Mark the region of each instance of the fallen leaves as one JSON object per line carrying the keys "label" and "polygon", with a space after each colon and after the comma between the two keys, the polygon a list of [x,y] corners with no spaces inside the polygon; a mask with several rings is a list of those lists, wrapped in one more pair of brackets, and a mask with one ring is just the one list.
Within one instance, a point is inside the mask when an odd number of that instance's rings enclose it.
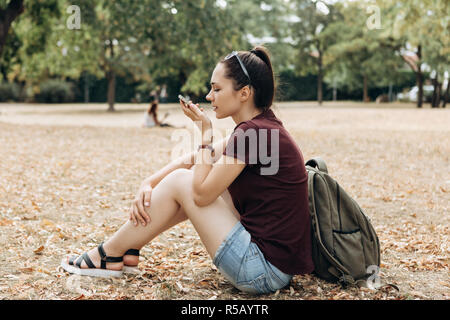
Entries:
{"label": "fallen leaves", "polygon": [[34,253],[40,255],[38,254],[42,254],[42,250],[43,251],[45,247],[43,246],[41,246],[35,250],[34,249]]}
{"label": "fallen leaves", "polygon": [[1,218],[3,219],[0,219],[0,226],[7,226],[12,224],[14,222],[11,220],[9,220],[5,218]]}
{"label": "fallen leaves", "polygon": [[430,256],[424,257],[416,259],[411,258],[400,260],[400,263],[410,271],[430,271],[442,269],[450,271],[450,267],[449,262],[450,262],[450,258],[443,256],[435,256]]}
{"label": "fallen leaves", "polygon": [[[161,235],[141,250],[140,273],[115,280],[79,278],[74,283],[80,291],[72,290],[68,284],[69,276],[58,267],[62,258],[69,254],[80,254],[109,237],[126,219],[126,212],[142,179],[159,169],[170,160],[170,130],[130,128],[65,127],[11,125],[0,123],[0,146],[2,153],[0,161],[0,236],[2,247],[0,251],[0,299],[20,298],[27,299],[235,299],[431,299],[448,296],[449,284],[442,275],[448,275],[450,234],[448,210],[450,180],[448,173],[449,138],[446,132],[435,131],[435,113],[426,121],[415,110],[408,111],[409,123],[419,123],[430,130],[384,130],[381,123],[376,129],[348,126],[348,115],[367,122],[376,122],[376,117],[364,118],[365,110],[320,113],[333,124],[331,128],[323,125],[323,117],[317,117],[317,110],[294,110],[282,110],[291,133],[300,146],[305,158],[320,155],[327,161],[330,172],[351,195],[355,197],[372,220],[380,239],[382,252],[381,279],[383,285],[377,290],[365,288],[342,288],[336,284],[328,283],[311,275],[295,275],[289,286],[271,295],[256,297],[237,291],[214,266],[192,225],[188,222],[179,225]],[[296,122],[301,116],[304,126],[300,129]]]}

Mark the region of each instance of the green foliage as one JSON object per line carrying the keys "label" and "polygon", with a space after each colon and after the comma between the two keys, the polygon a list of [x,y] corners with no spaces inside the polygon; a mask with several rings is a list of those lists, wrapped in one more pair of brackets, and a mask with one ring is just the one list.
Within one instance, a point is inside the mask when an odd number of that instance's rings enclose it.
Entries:
{"label": "green foliage", "polygon": [[[292,26],[292,36],[296,44],[297,53],[296,64],[298,72],[304,75],[318,72],[318,67],[317,60],[325,55],[331,45],[336,42],[336,35],[341,31],[331,27],[334,22],[343,19],[341,12],[339,10],[339,4],[327,4],[323,1],[295,0],[293,4],[295,15],[299,18],[298,22],[294,22]],[[327,61],[323,59],[322,66],[326,71],[327,65]]]}
{"label": "green foliage", "polygon": [[[136,90],[143,95],[156,86],[171,82],[170,89],[175,96],[180,91],[193,97],[204,97],[213,68],[221,57],[233,50],[249,50],[254,44],[265,43],[271,52],[274,68],[281,81],[292,81],[297,84],[284,87],[293,98],[295,89],[305,97],[314,94],[304,92],[305,84],[298,80],[314,82],[312,75],[324,76],[326,84],[351,92],[361,89],[363,77],[368,80],[369,87],[379,87],[403,83],[402,73],[406,66],[400,55],[407,50],[416,51],[419,44],[422,48],[422,56],[418,64],[437,71],[441,80],[449,67],[450,47],[449,2],[430,0],[384,0],[339,2],[320,0],[229,0],[225,1],[207,0],[142,0],[138,1],[120,0],[41,0],[37,1],[25,1],[25,12],[16,19],[10,30],[0,67],[0,77],[5,81],[22,83],[37,92],[40,83],[50,78],[56,78],[77,80],[86,73],[96,77],[103,87],[97,93],[96,100],[106,93],[108,87],[105,83],[106,74],[114,73],[119,78],[136,84]],[[366,24],[369,15],[365,9],[374,3],[381,9],[381,29],[368,30]],[[81,29],[69,29],[66,24],[72,13],[66,11],[70,5],[79,6],[81,15]],[[117,82],[118,102],[136,92],[121,93]],[[0,8],[5,8],[9,0],[0,0]],[[317,85],[309,83],[311,91]]]}
{"label": "green foliage", "polygon": [[73,87],[71,83],[63,81],[56,79],[51,79],[44,81],[40,84],[39,88],[39,92],[35,94],[35,98],[36,102],[45,103],[60,103],[69,102],[73,101],[74,97]]}
{"label": "green foliage", "polygon": [[421,56],[418,65],[425,63],[442,76],[445,71],[450,71],[450,1],[422,0],[404,0],[400,1],[388,0],[380,0],[376,2],[383,8],[384,24],[382,35],[383,39],[392,39],[396,41],[399,52],[410,51],[417,51],[418,46],[421,46]]}
{"label": "green foliage", "polygon": [[15,83],[4,82],[4,83],[0,82],[0,102],[16,101],[20,101],[21,99],[21,86]]}
{"label": "green foliage", "polygon": [[365,5],[355,2],[339,9],[343,18],[331,24],[325,32],[335,36],[335,43],[330,46],[325,58],[327,65],[331,66],[325,81],[339,88],[358,89],[363,87],[364,77],[368,82],[368,86],[386,86],[390,84],[396,84],[399,80],[399,73],[403,66],[403,61],[388,44],[387,46],[380,37],[381,30],[375,29],[369,29],[366,23],[368,18]]}

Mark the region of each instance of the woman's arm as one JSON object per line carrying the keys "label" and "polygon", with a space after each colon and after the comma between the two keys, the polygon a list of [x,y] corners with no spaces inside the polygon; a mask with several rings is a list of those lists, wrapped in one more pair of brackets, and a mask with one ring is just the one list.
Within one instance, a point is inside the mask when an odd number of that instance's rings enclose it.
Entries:
{"label": "woman's arm", "polygon": [[158,120],[157,114],[156,111],[152,113],[153,118],[156,126],[159,126],[160,124]]}
{"label": "woman's arm", "polygon": [[[221,155],[221,158],[213,165],[205,163],[196,164],[194,171],[193,187],[194,197],[194,202],[199,206],[206,206],[210,204],[218,198],[240,174],[244,170],[246,163],[241,161],[241,160],[226,156]],[[197,156],[203,160],[207,159],[207,153],[209,150],[202,149]]]}
{"label": "woman's arm", "polygon": [[[193,191],[194,201],[197,206],[206,206],[210,204],[218,198],[244,169],[246,165],[246,163],[232,157],[222,156],[223,151],[226,147],[226,143],[218,152],[213,155],[210,149],[200,149],[195,156],[195,164],[193,182]],[[186,104],[180,101],[183,112],[196,123],[201,123],[200,128],[202,132],[202,145],[209,145],[212,140],[212,122],[199,106],[190,102]],[[215,165],[213,159],[218,157],[219,159]]]}
{"label": "woman's arm", "polygon": [[[212,151],[208,149],[201,149],[197,152],[195,160],[196,161],[196,165],[194,169],[193,186],[194,201],[197,206],[206,206],[210,204],[218,198],[239,175],[245,167],[246,163],[232,157],[224,156],[222,154],[227,144],[220,151],[219,155],[219,160],[213,161],[217,156],[217,154],[212,155]],[[206,146],[211,139],[212,134],[211,130],[202,132],[202,144]]]}
{"label": "woman's arm", "polygon": [[[132,204],[129,214],[130,214],[130,218],[136,226],[139,222],[145,225],[150,222],[150,218],[144,208],[150,206],[152,189],[156,187],[162,179],[175,170],[182,168],[190,169],[194,164],[196,152],[191,152],[191,153],[181,157],[171,162],[149,177],[143,180],[136,197]],[[218,151],[216,156],[213,161],[217,161],[220,158],[230,136],[227,137],[215,143],[214,148]]]}
{"label": "woman's arm", "polygon": [[[182,168],[191,169],[194,164],[196,153],[198,152],[194,151],[171,162],[165,166],[149,177],[144,180],[143,184],[149,184],[153,188],[165,177],[173,171]],[[216,151],[213,160],[214,163],[220,158],[224,150],[230,136],[229,134],[227,137],[215,143],[213,146]]]}

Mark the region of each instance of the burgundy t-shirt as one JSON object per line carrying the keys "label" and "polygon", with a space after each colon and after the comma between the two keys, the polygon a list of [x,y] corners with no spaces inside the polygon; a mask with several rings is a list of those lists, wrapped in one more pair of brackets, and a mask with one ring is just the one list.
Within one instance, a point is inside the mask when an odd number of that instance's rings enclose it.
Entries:
{"label": "burgundy t-shirt", "polygon": [[234,204],[241,217],[241,223],[251,235],[251,241],[257,244],[267,260],[283,272],[291,275],[311,273],[314,267],[311,255],[311,229],[308,202],[307,175],[302,154],[298,146],[273,112],[269,109],[248,121],[242,122],[236,126],[223,153],[227,156],[237,158],[247,164],[243,171],[231,184],[228,188]]}

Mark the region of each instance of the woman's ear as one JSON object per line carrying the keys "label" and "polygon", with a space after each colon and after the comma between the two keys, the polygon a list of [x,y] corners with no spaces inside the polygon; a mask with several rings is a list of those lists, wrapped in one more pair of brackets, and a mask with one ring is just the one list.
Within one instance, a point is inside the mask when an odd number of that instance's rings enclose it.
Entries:
{"label": "woman's ear", "polygon": [[251,96],[251,90],[249,86],[244,86],[240,91],[240,98],[241,102],[246,102]]}

